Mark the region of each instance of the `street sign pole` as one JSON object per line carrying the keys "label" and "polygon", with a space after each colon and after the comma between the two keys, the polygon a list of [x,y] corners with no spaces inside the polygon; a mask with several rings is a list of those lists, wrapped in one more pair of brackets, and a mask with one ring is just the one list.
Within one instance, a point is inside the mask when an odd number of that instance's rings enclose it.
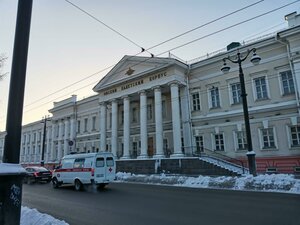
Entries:
{"label": "street sign pole", "polygon": [[[6,125],[6,133],[4,146],[3,163],[19,165],[21,130],[23,107],[27,61],[30,28],[32,5],[32,0],[19,0],[18,6],[15,35],[13,56],[11,74],[9,94]],[[0,204],[1,224],[8,225],[19,225],[20,223],[22,188],[22,176],[6,176],[4,178],[5,182],[1,182]]]}

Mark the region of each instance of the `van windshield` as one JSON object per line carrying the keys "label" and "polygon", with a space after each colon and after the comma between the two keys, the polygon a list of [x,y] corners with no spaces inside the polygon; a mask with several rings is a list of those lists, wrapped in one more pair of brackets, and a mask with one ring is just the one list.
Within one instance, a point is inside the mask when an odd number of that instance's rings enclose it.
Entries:
{"label": "van windshield", "polygon": [[107,166],[114,166],[114,161],[112,157],[107,157],[106,162]]}

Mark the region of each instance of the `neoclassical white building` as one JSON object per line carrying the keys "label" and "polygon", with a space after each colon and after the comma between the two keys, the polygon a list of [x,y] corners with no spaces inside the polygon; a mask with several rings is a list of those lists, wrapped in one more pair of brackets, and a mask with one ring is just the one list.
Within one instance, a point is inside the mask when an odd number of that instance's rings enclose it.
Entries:
{"label": "neoclassical white building", "polygon": [[[47,122],[47,130],[45,142],[45,163],[54,163],[59,161],[61,157],[72,152],[112,151],[120,160],[139,159],[191,157],[203,153],[213,152],[246,161],[247,145],[244,123],[238,65],[227,62],[231,69],[226,75],[222,73],[223,58],[228,56],[235,57],[238,51],[244,56],[248,49],[256,48],[256,52],[262,59],[259,65],[253,65],[250,61],[251,55],[242,65],[245,79],[252,140],[259,170],[298,171],[300,167],[300,110],[299,106],[300,68],[300,17],[296,12],[285,16],[290,27],[267,37],[230,49],[225,50],[205,58],[201,58],[192,64],[172,58],[125,56],[118,63],[93,89],[95,95],[78,101],[75,95],[60,102],[54,102],[53,108],[48,111],[52,114],[51,121]],[[42,136],[43,124],[39,121],[22,127],[21,162],[27,164],[40,162],[42,151]],[[0,133],[0,154],[3,149],[3,141],[5,133]]]}

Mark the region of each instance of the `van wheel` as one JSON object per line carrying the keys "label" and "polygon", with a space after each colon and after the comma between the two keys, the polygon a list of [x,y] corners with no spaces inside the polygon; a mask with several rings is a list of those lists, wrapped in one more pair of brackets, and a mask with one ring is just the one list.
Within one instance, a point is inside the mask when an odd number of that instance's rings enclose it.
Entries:
{"label": "van wheel", "polygon": [[80,180],[76,179],[75,182],[75,190],[77,191],[81,191],[82,189],[82,182],[81,184]]}
{"label": "van wheel", "polygon": [[98,189],[104,189],[107,184],[103,183],[98,185]]}
{"label": "van wheel", "polygon": [[52,184],[53,188],[58,188],[59,187],[59,183],[57,179],[58,178],[53,178],[52,180]]}

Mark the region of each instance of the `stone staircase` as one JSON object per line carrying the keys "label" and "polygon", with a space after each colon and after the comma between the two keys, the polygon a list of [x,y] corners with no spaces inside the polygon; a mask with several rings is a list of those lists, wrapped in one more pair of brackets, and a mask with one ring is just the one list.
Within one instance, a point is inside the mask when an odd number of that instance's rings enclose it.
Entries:
{"label": "stone staircase", "polygon": [[225,164],[224,160],[217,159],[209,156],[205,156],[201,157],[194,157],[174,158],[152,159],[140,159],[120,160],[116,160],[117,172],[128,172],[136,174],[158,174],[162,173],[169,174],[196,175],[221,176],[238,176],[242,174],[242,169],[238,170],[238,166],[237,166],[232,163]]}

